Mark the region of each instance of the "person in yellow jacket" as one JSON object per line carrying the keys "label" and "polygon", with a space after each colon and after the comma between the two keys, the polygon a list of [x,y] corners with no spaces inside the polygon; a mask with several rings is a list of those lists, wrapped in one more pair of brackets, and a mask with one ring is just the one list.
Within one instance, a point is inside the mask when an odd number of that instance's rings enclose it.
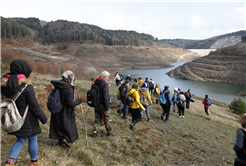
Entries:
{"label": "person in yellow jacket", "polygon": [[[144,106],[146,111],[145,110],[147,117],[147,121],[149,121],[150,120],[149,109],[148,110],[149,105],[152,106],[152,101],[150,96],[149,91],[147,88],[147,87],[146,83],[143,83],[141,88],[139,90],[140,99],[140,103]],[[143,111],[141,111],[141,120],[143,116]]]}
{"label": "person in yellow jacket", "polygon": [[137,122],[141,121],[141,112],[140,107],[144,112],[145,110],[144,106],[140,103],[140,97],[138,91],[138,83],[134,83],[132,86],[132,89],[128,91],[127,96],[130,95],[132,96],[132,100],[133,102],[132,106],[128,106],[129,112],[130,114],[131,112],[132,118],[132,123],[130,125],[130,129],[134,130],[133,131],[137,128],[134,127]]}
{"label": "person in yellow jacket", "polygon": [[145,82],[140,78],[142,77],[139,77],[139,79],[137,83],[138,83],[139,88],[141,88],[143,83]]}

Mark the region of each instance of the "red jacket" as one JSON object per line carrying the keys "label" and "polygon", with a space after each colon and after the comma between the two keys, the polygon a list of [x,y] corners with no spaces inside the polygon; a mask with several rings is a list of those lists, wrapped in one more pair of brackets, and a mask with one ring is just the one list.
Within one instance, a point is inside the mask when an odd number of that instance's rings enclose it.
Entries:
{"label": "red jacket", "polygon": [[[206,99],[204,99],[202,103],[204,104],[204,107],[209,108],[207,107],[211,106],[206,104]],[[212,101],[210,99],[211,103],[212,105]]]}

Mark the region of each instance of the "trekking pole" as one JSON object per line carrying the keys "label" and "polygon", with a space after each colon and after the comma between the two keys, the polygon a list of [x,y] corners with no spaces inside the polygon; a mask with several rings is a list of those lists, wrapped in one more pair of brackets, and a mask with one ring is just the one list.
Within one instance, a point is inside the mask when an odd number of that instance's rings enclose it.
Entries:
{"label": "trekking pole", "polygon": [[120,114],[123,109],[125,104],[124,103],[117,117],[118,118]]}
{"label": "trekking pole", "polygon": [[[81,102],[80,106],[82,114],[84,120],[85,132],[86,136],[86,140],[87,150],[89,150],[88,140],[87,137],[87,131],[86,127],[85,118],[82,107],[82,103]],[[76,90],[78,98],[80,98],[78,91],[78,89]]]}

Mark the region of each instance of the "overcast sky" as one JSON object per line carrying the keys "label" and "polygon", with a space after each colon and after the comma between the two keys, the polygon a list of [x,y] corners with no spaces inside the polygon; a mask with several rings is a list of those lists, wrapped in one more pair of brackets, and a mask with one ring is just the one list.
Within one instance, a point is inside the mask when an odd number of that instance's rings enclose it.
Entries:
{"label": "overcast sky", "polygon": [[236,0],[232,1],[226,0],[202,0],[193,0],[187,1],[183,0],[175,1],[155,1],[137,0],[133,1],[129,0],[123,0],[105,1],[101,0],[93,1],[72,0],[68,1],[54,0],[1,0],[1,8],[0,15],[6,18],[11,17],[22,17],[26,18],[31,17],[35,17],[45,21],[55,21],[59,19],[96,25],[104,29],[117,30],[133,30],[142,33],[149,34],[160,39],[172,39],[176,38],[189,39],[206,39],[215,36],[246,29],[246,13],[245,8],[246,4],[246,0]]}

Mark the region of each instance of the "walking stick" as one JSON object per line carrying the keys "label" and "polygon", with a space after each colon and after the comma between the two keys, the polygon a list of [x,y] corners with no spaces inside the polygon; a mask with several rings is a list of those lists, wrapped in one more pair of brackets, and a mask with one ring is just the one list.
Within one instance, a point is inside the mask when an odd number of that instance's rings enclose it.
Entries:
{"label": "walking stick", "polygon": [[[80,106],[82,114],[84,120],[85,132],[86,136],[86,140],[87,150],[89,150],[88,140],[87,137],[87,131],[86,127],[85,118],[82,107],[82,103],[81,102]],[[78,98],[80,98],[78,91],[78,89],[76,90]]]}
{"label": "walking stick", "polygon": [[124,103],[120,111],[119,112],[118,117],[117,115],[117,119],[121,113],[121,112],[123,109],[125,105]]}

